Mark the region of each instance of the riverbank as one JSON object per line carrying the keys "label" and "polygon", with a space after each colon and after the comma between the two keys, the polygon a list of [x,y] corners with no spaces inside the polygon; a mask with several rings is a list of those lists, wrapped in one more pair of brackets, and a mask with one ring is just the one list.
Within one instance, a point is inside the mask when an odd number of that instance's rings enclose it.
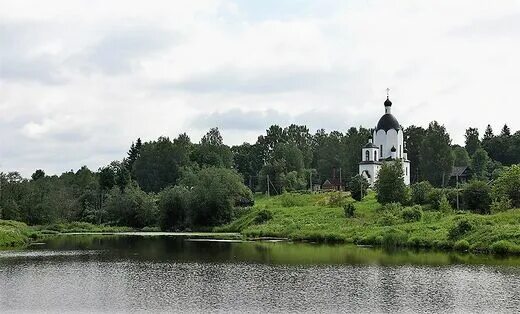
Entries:
{"label": "riverbank", "polygon": [[[478,253],[511,254],[520,254],[520,209],[515,209],[491,215],[480,215],[467,212],[445,212],[420,210],[420,216],[412,222],[404,211],[410,212],[409,208],[391,211],[383,211],[374,194],[367,196],[363,201],[355,202],[349,197],[338,201],[338,194],[327,193],[323,194],[284,195],[268,198],[261,196],[257,198],[255,206],[248,212],[229,224],[214,230],[220,232],[239,232],[246,237],[274,237],[285,238],[300,241],[346,243],[390,247],[466,251]],[[355,208],[354,216],[347,218],[341,203],[353,203]]]}
{"label": "riverbank", "polygon": [[24,223],[15,221],[4,220],[0,220],[0,248],[7,248],[20,247],[28,244],[33,239],[37,236],[34,231]]}

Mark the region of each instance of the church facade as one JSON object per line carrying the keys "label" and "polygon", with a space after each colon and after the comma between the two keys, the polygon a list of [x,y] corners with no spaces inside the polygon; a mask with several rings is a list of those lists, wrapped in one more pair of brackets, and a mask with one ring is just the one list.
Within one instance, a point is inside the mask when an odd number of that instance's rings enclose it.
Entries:
{"label": "church facade", "polygon": [[410,162],[408,159],[407,152],[404,140],[404,131],[403,129],[391,111],[392,107],[392,103],[387,94],[387,98],[384,103],[385,113],[380,119],[376,127],[373,132],[373,137],[369,141],[362,149],[362,158],[359,167],[359,174],[365,177],[372,188],[377,178],[380,169],[384,162],[399,160],[402,162],[405,184],[410,185]]}

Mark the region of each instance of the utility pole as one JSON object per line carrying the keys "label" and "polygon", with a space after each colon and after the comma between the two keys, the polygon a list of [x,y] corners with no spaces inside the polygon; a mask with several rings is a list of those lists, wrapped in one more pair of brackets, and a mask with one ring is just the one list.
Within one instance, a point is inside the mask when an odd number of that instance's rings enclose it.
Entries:
{"label": "utility pole", "polygon": [[342,169],[340,166],[339,170],[340,182],[340,190],[343,191],[343,187],[342,176]]}
{"label": "utility pole", "polygon": [[456,179],[457,183],[456,181],[457,198],[457,211],[461,210],[459,208],[459,177],[457,172]]}
{"label": "utility pole", "polygon": [[270,182],[269,175],[266,176],[267,184],[267,197],[270,197]]}

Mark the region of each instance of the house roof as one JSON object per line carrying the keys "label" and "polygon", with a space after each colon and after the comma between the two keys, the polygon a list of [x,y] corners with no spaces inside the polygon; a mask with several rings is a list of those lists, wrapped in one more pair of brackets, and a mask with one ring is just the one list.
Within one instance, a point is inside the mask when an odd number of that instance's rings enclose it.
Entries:
{"label": "house roof", "polygon": [[468,175],[467,174],[467,170],[470,168],[467,166],[456,166],[452,168],[451,177],[462,176]]}

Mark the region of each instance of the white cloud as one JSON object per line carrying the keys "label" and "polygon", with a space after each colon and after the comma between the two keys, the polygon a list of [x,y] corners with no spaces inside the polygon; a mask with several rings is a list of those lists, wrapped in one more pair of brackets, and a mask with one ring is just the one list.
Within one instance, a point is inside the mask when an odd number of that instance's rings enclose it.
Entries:
{"label": "white cloud", "polygon": [[470,125],[484,129],[488,122],[498,129],[507,122],[514,131],[520,128],[515,90],[520,79],[519,6],[517,1],[486,2],[482,1],[437,1],[429,3],[412,1],[365,1],[361,2],[325,1],[274,1],[258,2],[222,0],[190,1],[11,1],[0,1],[0,126],[3,148],[0,152],[0,171],[19,169],[27,176],[38,167],[55,174],[85,164],[94,169],[123,156],[130,142],[139,136],[146,140],[162,135],[174,136],[186,130],[195,141],[212,125],[221,127],[226,141],[231,144],[254,140],[270,123],[307,123],[312,128],[343,128],[360,125],[373,126],[381,114],[385,88],[390,86],[395,115],[403,125],[425,125],[434,119],[446,124],[456,142],[462,142],[464,129]]}

